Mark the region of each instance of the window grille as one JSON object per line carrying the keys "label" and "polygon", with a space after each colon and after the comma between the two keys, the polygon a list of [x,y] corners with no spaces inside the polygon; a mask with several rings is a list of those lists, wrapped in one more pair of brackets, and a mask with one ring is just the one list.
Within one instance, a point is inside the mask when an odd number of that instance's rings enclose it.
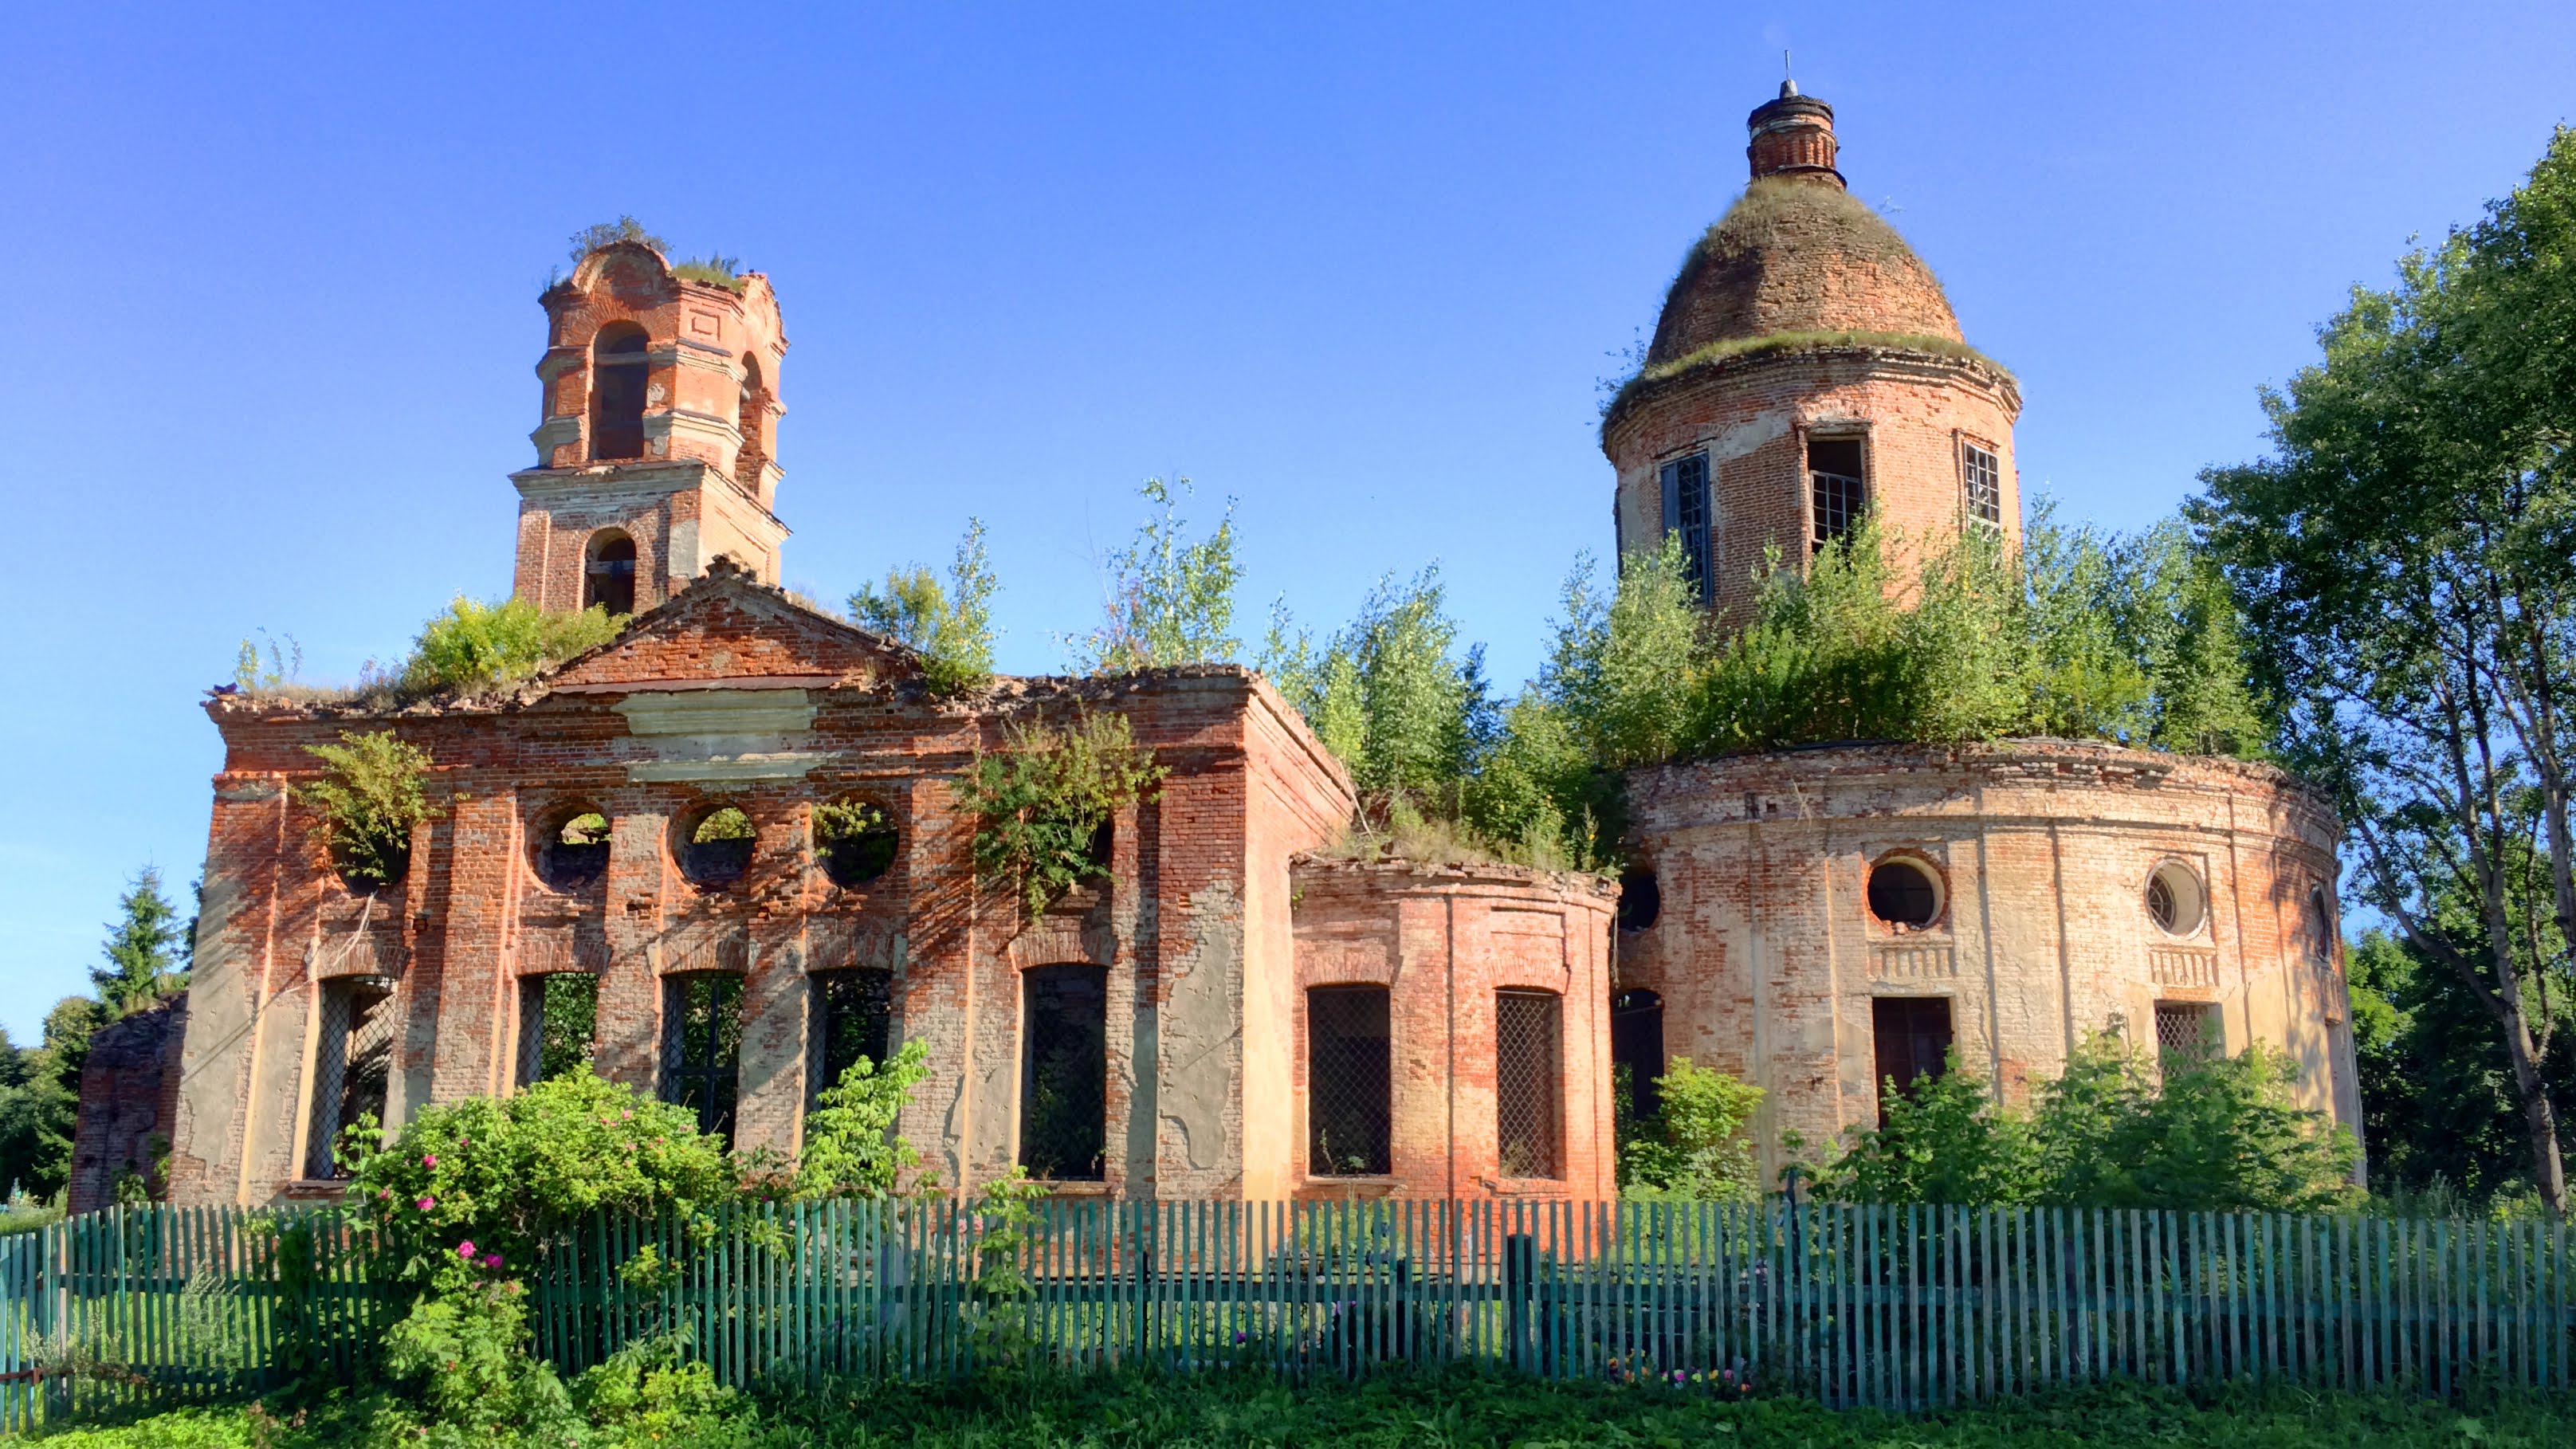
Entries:
{"label": "window grille", "polygon": [[1309,1172],[1316,1176],[1384,1175],[1391,1172],[1391,1050],[1388,990],[1378,986],[1311,988],[1306,995],[1309,1036],[1308,1064]]}
{"label": "window grille", "polygon": [[333,1150],[342,1132],[370,1115],[381,1123],[385,1108],[395,1012],[389,1006],[394,983],[382,977],[356,977],[323,982],[319,995],[320,1027],[318,1035],[306,1176],[317,1180],[339,1176]]}
{"label": "window grille", "polygon": [[1818,552],[1856,527],[1866,509],[1861,441],[1856,438],[1810,440],[1807,445],[1807,461],[1812,491],[1813,547]]}
{"label": "window grille", "polygon": [[855,969],[818,973],[811,978],[809,1101],[840,1082],[842,1075],[862,1057],[882,1065],[889,1051],[892,973],[883,970]]}
{"label": "window grille", "polygon": [[2221,1022],[2215,1004],[2191,1002],[2157,1002],[2154,1009],[2158,1053],[2161,1064],[2168,1072],[2221,1054]]}
{"label": "window grille", "polygon": [[522,1087],[568,1075],[576,1067],[590,1061],[595,1028],[598,977],[586,972],[569,972],[522,978],[516,1082]]}
{"label": "window grille", "polygon": [[1713,571],[1713,536],[1709,457],[1703,452],[1664,465],[1660,471],[1665,533],[1679,535],[1687,574],[1703,600],[1712,597]]}
{"label": "window grille", "polygon": [[1025,1016],[1020,1163],[1035,1177],[1061,1181],[1102,1180],[1105,1174],[1107,1068],[1106,1057],[1106,967],[1073,964],[1035,968],[1021,974]]}
{"label": "window grille", "polygon": [[1499,1163],[1502,1176],[1516,1178],[1554,1178],[1560,1176],[1560,997],[1545,992],[1503,991],[1496,994],[1496,1078]]}
{"label": "window grille", "polygon": [[1875,1064],[1883,1123],[1887,1097],[1908,1091],[1918,1081],[1943,1075],[1954,1039],[1950,1000],[1942,997],[1885,997],[1873,999]]}
{"label": "window grille", "polygon": [[1999,459],[1995,452],[1976,443],[1963,443],[1963,479],[1966,509],[1971,519],[2000,528],[2002,520]]}
{"label": "window grille", "polygon": [[694,1110],[700,1130],[730,1141],[737,1102],[741,1029],[740,1016],[741,978],[730,974],[706,973],[665,977],[660,1095],[662,1100]]}

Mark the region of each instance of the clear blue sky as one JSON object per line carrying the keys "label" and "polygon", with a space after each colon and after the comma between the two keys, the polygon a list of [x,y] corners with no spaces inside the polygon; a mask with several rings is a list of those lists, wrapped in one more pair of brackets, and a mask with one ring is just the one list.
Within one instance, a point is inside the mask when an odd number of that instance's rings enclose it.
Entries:
{"label": "clear blue sky", "polygon": [[1682,250],[1742,185],[1743,114],[1775,90],[1786,45],[1805,89],[1838,106],[1845,172],[1943,276],[1969,338],[2021,376],[2021,469],[2078,515],[2130,528],[2171,510],[2201,468],[2260,448],[2256,387],[2298,367],[2345,290],[2511,187],[2576,104],[2576,5],[1762,5],[977,7],[52,5],[15,8],[0,59],[0,253],[16,258],[1,388],[19,693],[0,715],[0,1023],[20,1042],[84,975],[126,875],[154,861],[182,893],[198,869],[219,742],[196,702],[255,628],[295,636],[317,682],[393,657],[448,596],[507,590],[515,497],[504,474],[532,462],[543,281],[579,226],[632,211],[684,251],[722,250],[774,278],[794,347],[781,378],[789,582],[835,600],[894,562],[944,559],[969,513],[985,518],[1003,583],[1004,666],[1044,672],[1097,609],[1096,557],[1132,530],[1140,479],[1178,472],[1241,504],[1247,637],[1277,594],[1319,624],[1345,618],[1375,576],[1439,561],[1456,611],[1506,684],[1527,674],[1574,551],[1607,548],[1608,472],[1595,447],[1595,382],[1652,316]]}

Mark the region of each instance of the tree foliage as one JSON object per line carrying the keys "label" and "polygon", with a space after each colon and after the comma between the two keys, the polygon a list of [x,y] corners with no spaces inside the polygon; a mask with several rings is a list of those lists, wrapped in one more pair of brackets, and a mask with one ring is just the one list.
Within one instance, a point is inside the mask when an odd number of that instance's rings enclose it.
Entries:
{"label": "tree foliage", "polygon": [[98,998],[117,1014],[149,1005],[186,985],[193,922],[181,920],[177,907],[162,894],[158,868],[147,866],[138,871],[128,891],[119,899],[120,917],[106,928],[110,933],[103,949],[106,964],[91,968],[90,976]]}
{"label": "tree foliage", "polygon": [[986,549],[984,527],[979,519],[971,518],[951,560],[945,584],[925,566],[889,570],[882,589],[864,586],[848,600],[852,618],[861,625],[898,641],[924,655],[926,676],[935,692],[952,695],[980,689],[991,681],[997,630],[992,617],[992,600],[998,588]]}
{"label": "tree foliage", "polygon": [[616,639],[623,616],[612,616],[599,604],[575,613],[550,613],[517,596],[493,605],[458,595],[445,611],[426,622],[399,676],[399,692],[409,698],[444,693],[472,694],[491,691],[530,678],[545,668]]}
{"label": "tree foliage", "polygon": [[[1140,526],[1130,545],[1109,555],[1104,583],[1104,616],[1100,626],[1070,640],[1077,668],[1084,673],[1115,674],[1153,668],[1227,662],[1239,652],[1242,642],[1233,635],[1234,593],[1243,571],[1235,553],[1231,500],[1214,531],[1203,539],[1190,540],[1171,486],[1159,478],[1146,480],[1139,492],[1157,511]],[[1187,477],[1175,480],[1183,497],[1194,491]]]}
{"label": "tree foliage", "polygon": [[1761,1184],[1750,1124],[1766,1093],[1719,1070],[1699,1067],[1684,1057],[1674,1059],[1657,1082],[1659,1110],[1622,1144],[1622,1177],[1629,1196],[1687,1201],[1751,1201],[1759,1196]]}
{"label": "tree foliage", "polygon": [[884,1199],[896,1193],[903,1173],[920,1163],[919,1153],[893,1129],[915,1086],[928,1075],[926,1047],[918,1040],[906,1042],[882,1064],[862,1056],[822,1093],[806,1116],[802,1149],[797,1159],[795,1195],[808,1199],[849,1196]]}
{"label": "tree foliage", "polygon": [[2567,1199],[2551,1070],[2558,1000],[2569,990],[2576,925],[2575,731],[2568,708],[2576,677],[2576,378],[2576,134],[2561,130],[2525,184],[2476,224],[2401,260],[2393,288],[2361,289],[2320,331],[2322,358],[2264,397],[2274,451],[2258,463],[2209,470],[2190,514],[2246,607],[2260,680],[2282,707],[2287,763],[2334,791],[2358,849],[2357,887],[2415,955],[2448,969],[2488,1014],[2511,1069],[2536,1188],[2553,1211]]}
{"label": "tree foliage", "polygon": [[400,880],[406,870],[413,828],[437,813],[426,797],[425,779],[432,762],[427,751],[402,739],[393,729],[364,733],[341,731],[340,744],[305,746],[305,751],[321,760],[326,768],[318,779],[295,788],[296,800],[315,812],[314,834],[339,872],[353,883],[376,887]]}
{"label": "tree foliage", "polygon": [[1147,798],[1166,771],[1137,743],[1123,714],[1085,712],[1064,728],[1037,724],[1009,726],[1004,749],[980,754],[958,783],[958,807],[978,820],[973,847],[979,877],[1012,884],[1032,916],[1079,882],[1106,869],[1094,850],[1097,835],[1120,808]]}

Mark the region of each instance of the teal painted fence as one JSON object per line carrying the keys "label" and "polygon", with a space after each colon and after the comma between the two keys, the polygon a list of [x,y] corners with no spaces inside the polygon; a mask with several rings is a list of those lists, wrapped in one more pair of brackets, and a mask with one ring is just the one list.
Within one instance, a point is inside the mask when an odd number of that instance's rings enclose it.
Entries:
{"label": "teal painted fence", "polygon": [[[981,1366],[1258,1366],[1285,1374],[1362,1374],[1384,1365],[1482,1359],[1539,1375],[1790,1389],[1836,1404],[1916,1408],[2112,1377],[2182,1385],[2244,1378],[2451,1394],[2468,1382],[2563,1390],[2576,1348],[2576,1288],[2564,1225],[2045,1209],[1531,1202],[1145,1203],[1052,1200],[1012,1217],[948,1203],[839,1202],[747,1208],[696,1221],[594,1220],[554,1242],[528,1281],[537,1351],[571,1373],[643,1334],[675,1330],[730,1385],[776,1375],[950,1376]],[[108,1211],[0,1241],[0,1428],[100,1401],[185,1400],[254,1389],[317,1368],[353,1374],[400,1296],[376,1276],[373,1238],[335,1213],[154,1208]]]}

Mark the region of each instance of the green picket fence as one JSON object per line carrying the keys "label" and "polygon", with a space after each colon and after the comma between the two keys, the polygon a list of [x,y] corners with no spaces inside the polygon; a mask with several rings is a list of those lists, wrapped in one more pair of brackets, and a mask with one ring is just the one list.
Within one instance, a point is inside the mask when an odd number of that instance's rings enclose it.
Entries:
{"label": "green picket fence", "polygon": [[[2469,1382],[2563,1390],[2576,1346],[2576,1284],[2563,1225],[2043,1209],[1529,1202],[1154,1203],[1046,1200],[1009,1215],[946,1202],[835,1202],[746,1208],[697,1219],[589,1221],[551,1245],[528,1281],[537,1351],[571,1373],[645,1334],[674,1332],[729,1385],[782,1376],[948,1377],[980,1368],[1257,1367],[1284,1374],[1362,1374],[1386,1365],[1479,1359],[1547,1377],[1679,1381],[1697,1391],[1794,1390],[1836,1405],[1926,1407],[2112,1377],[2179,1385],[2249,1378],[2451,1395]],[[314,1369],[353,1374],[402,1295],[378,1273],[371,1233],[335,1213],[160,1208],[111,1210],[0,1242],[0,1429],[103,1402],[180,1401],[245,1391]]]}

